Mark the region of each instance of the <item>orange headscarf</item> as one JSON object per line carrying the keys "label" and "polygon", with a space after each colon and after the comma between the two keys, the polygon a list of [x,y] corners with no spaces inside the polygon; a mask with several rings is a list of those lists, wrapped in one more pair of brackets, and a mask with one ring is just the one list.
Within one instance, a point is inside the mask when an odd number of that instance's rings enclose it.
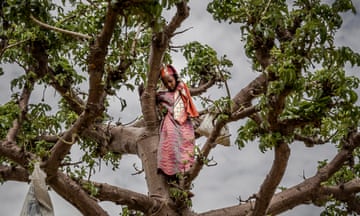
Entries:
{"label": "orange headscarf", "polygon": [[[183,84],[183,88],[185,92],[185,93],[187,100],[188,98],[187,103],[185,103],[186,110],[187,112],[190,116],[191,117],[198,117],[199,115],[199,114],[193,102],[192,98],[190,94],[190,92],[186,84],[185,83],[181,83]],[[184,102],[184,96],[182,93],[181,96],[183,99]]]}
{"label": "orange headscarf", "polygon": [[178,74],[175,68],[171,65],[167,65],[162,67],[161,68],[160,75],[162,79],[167,75],[171,75]]}

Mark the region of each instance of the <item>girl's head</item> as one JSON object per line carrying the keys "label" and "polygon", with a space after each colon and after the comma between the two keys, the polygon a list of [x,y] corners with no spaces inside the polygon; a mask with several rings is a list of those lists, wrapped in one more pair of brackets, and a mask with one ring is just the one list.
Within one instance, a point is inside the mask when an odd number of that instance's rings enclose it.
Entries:
{"label": "girl's head", "polygon": [[160,76],[161,74],[161,79],[166,88],[170,91],[175,91],[176,88],[179,82],[178,75],[178,74],[174,67],[170,65],[166,65],[166,66],[161,68],[161,71]]}

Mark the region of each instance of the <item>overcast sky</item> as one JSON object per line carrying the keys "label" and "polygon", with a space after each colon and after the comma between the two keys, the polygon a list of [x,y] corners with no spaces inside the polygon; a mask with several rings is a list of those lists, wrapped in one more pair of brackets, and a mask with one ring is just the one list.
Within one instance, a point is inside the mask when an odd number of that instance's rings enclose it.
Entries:
{"label": "overcast sky", "polygon": [[[214,158],[219,165],[212,167],[205,167],[194,183],[193,210],[199,212],[239,204],[238,198],[246,199],[257,191],[269,170],[273,160],[273,152],[260,153],[256,143],[248,145],[240,151],[233,143],[230,147],[219,146],[209,155]],[[226,54],[233,62],[232,79],[229,83],[233,96],[258,74],[252,71],[248,60],[244,54],[243,46],[240,40],[240,30],[238,25],[231,26],[213,21],[211,17],[206,11],[206,6],[209,0],[194,0],[190,2],[191,11],[190,16],[180,28],[185,29],[192,27],[190,31],[177,36],[173,41],[174,45],[180,45],[194,40],[211,45],[217,51],[219,56]],[[301,144],[292,144],[291,149],[291,156],[287,170],[280,186],[290,187],[301,182],[304,176],[309,177],[315,174],[318,160],[334,157],[336,149],[329,145],[318,146],[313,148],[306,148]],[[100,175],[96,175],[94,180],[111,184],[146,194],[147,190],[143,174],[134,176],[133,164],[142,167],[140,162],[135,156],[124,156],[119,170],[115,172],[102,166]],[[8,182],[0,186],[0,215],[9,216],[19,216],[29,185],[22,183]],[[355,51],[360,52],[360,45],[358,41],[360,37],[359,23],[360,15],[345,14],[343,26],[336,39],[337,44],[351,47]],[[134,120],[134,113],[141,113],[137,93],[126,93],[129,99],[128,106],[123,113],[119,112],[119,101],[113,98],[109,110],[114,119],[121,118],[123,122]],[[77,210],[60,197],[51,192],[52,199],[56,216],[81,215]],[[313,206],[301,206],[281,215],[288,216],[319,215],[321,209]],[[7,101],[9,90],[8,81],[13,74],[19,74],[15,69],[4,76],[0,77],[1,87],[0,105]],[[110,203],[102,203],[110,215],[118,215],[121,207]],[[185,64],[185,59],[174,53],[174,65],[179,71]],[[236,129],[244,122],[237,122],[230,125],[232,135],[231,140],[234,144]],[[215,89],[217,91],[209,91],[207,95],[225,96],[225,91]],[[360,1],[354,0],[357,9],[360,13]],[[54,96],[54,92],[47,90],[48,97]],[[38,91],[37,99],[42,97],[42,91]],[[120,92],[118,96],[123,97],[124,92]],[[359,71],[351,69],[352,74]],[[74,149],[75,155],[78,151]],[[197,144],[201,145],[201,141]]]}

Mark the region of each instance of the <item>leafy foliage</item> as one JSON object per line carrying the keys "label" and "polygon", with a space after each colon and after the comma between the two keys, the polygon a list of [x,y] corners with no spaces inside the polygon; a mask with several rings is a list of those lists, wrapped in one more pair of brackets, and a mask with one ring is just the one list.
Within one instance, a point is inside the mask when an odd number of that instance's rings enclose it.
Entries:
{"label": "leafy foliage", "polygon": [[202,79],[208,80],[215,77],[219,77],[219,85],[222,86],[220,80],[224,81],[230,78],[229,68],[233,65],[231,61],[227,59],[226,55],[218,58],[216,51],[207,45],[203,45],[198,42],[192,42],[185,45],[182,49],[183,54],[188,63],[187,66],[181,71],[181,75],[190,77],[190,85],[196,86],[197,82]]}
{"label": "leafy foliage", "polygon": [[17,105],[14,101],[10,101],[10,102],[3,104],[5,105],[0,106],[0,128],[1,126],[0,135],[1,139],[4,139],[8,130],[12,127],[12,122],[16,119],[19,114],[20,111],[18,106]]}
{"label": "leafy foliage", "polygon": [[[296,135],[337,143],[349,134],[349,128],[357,128],[359,124],[359,114],[357,90],[359,86],[359,79],[354,76],[348,76],[343,69],[345,65],[360,66],[359,54],[354,52],[350,47],[335,47],[334,38],[335,34],[342,24],[342,18],[340,13],[350,10],[355,13],[355,9],[351,1],[334,1],[330,4],[317,1],[298,0],[293,2],[293,6],[290,10],[285,1],[267,1],[251,0],[247,1],[215,0],[208,5],[208,10],[213,16],[215,20],[241,24],[242,38],[245,42],[246,55],[253,60],[254,69],[269,76],[268,87],[260,97],[260,117],[265,121],[260,125],[251,120],[239,128],[236,142],[240,149],[244,147],[246,142],[259,138],[259,147],[262,152],[272,148],[282,141],[293,142]],[[285,98],[284,107],[276,121],[283,122],[292,122],[294,129],[294,134],[287,134],[282,130],[272,130],[270,121],[274,121],[268,117],[274,114],[273,101],[280,98]],[[345,167],[336,173],[327,183],[331,185],[335,185],[356,178],[357,174],[350,168]],[[345,214],[346,211],[340,202],[334,200],[326,209],[323,215]],[[271,63],[267,64],[258,60],[265,58],[271,59]]]}

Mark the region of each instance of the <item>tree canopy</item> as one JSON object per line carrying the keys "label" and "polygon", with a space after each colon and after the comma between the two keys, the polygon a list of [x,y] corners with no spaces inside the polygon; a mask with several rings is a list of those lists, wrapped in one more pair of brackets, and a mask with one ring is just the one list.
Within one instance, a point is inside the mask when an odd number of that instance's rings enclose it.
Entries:
{"label": "tree canopy", "polygon": [[[257,76],[246,85],[229,90],[228,83],[236,73],[241,73],[241,68],[233,68],[233,62],[226,55],[220,56],[214,48],[195,40],[183,45],[173,44],[174,39],[190,30],[181,28],[182,23],[191,15],[190,0],[128,0],[94,1],[6,0],[0,3],[0,75],[4,77],[15,69],[20,74],[10,81],[9,95],[0,106],[0,182],[15,181],[27,183],[36,163],[40,161],[40,167],[46,174],[46,182],[49,188],[70,203],[84,215],[110,215],[99,203],[107,201],[117,204],[122,215],[201,215],[205,216],[226,215],[276,215],[300,205],[315,205],[323,208],[323,215],[360,214],[360,134],[358,130],[360,113],[358,102],[359,75],[347,73],[347,69],[360,67],[360,55],[349,47],[336,45],[335,38],[343,23],[342,14],[348,12],[356,14],[352,0],[323,1],[319,0],[270,1],[260,0],[212,0],[203,4],[216,22],[240,25],[239,37],[244,43],[244,47],[233,47],[243,50]],[[196,134],[201,145],[196,149],[196,163],[182,179],[181,188],[173,188],[157,170],[156,163],[160,120],[156,104],[156,95],[161,65],[173,62],[173,53],[181,53],[186,62],[180,73],[201,108],[201,114],[211,113],[215,119],[210,135]],[[239,155],[249,144],[257,144],[260,152],[273,152],[273,161],[267,174],[259,177],[262,183],[252,196],[239,200],[239,204],[202,212],[193,211],[189,190],[196,187],[195,181],[206,166],[216,165],[209,154],[218,149],[217,139],[221,134],[222,129],[233,122],[238,122],[232,145],[237,145]],[[295,144],[310,148],[320,144],[330,146],[338,151],[335,156],[319,162],[315,174],[290,187],[282,187],[281,182],[289,164],[291,148]],[[142,164],[138,172],[144,172],[148,192],[145,194],[105,182],[95,182],[92,177],[104,165],[116,170],[126,154],[137,155]],[[129,102],[124,92],[138,92],[141,115],[127,114],[136,119],[130,123],[114,118],[109,111],[112,99],[116,98],[121,104],[118,112],[125,112]],[[221,97],[208,97],[203,94],[211,90],[216,92],[216,88],[227,90]],[[53,89],[57,93],[53,98],[35,96],[39,89],[44,92]],[[81,162],[72,157],[75,148],[80,148]],[[242,164],[229,164],[235,171],[241,169]]]}

